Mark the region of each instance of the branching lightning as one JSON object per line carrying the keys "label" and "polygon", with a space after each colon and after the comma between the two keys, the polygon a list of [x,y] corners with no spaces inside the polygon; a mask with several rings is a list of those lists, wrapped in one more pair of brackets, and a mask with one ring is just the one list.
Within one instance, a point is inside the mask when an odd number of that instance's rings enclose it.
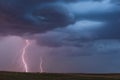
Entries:
{"label": "branching lightning", "polygon": [[26,73],[27,71],[28,73],[28,68],[27,63],[25,59],[26,50],[29,46],[30,44],[29,40],[25,40],[25,44],[26,43],[22,50],[22,62]]}
{"label": "branching lightning", "polygon": [[43,65],[42,67],[43,64],[43,60],[41,56],[40,58],[40,72],[43,73]]}

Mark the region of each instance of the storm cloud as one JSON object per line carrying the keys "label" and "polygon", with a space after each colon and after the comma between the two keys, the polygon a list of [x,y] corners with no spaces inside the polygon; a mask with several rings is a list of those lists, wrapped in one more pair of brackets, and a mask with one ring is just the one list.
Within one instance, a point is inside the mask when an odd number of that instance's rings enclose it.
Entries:
{"label": "storm cloud", "polygon": [[78,0],[74,1],[72,0],[68,0],[67,2],[64,0],[64,2],[60,4],[66,5],[64,6],[74,15],[75,19],[75,23],[69,25],[64,28],[57,30],[59,29],[40,35],[42,36],[37,39],[41,41],[41,45],[44,44],[50,46],[63,46],[67,45],[68,46],[73,45],[80,46],[82,45],[82,47],[84,43],[94,42],[96,40],[101,40],[118,39],[120,38],[119,34],[120,26],[119,28],[120,22],[119,20],[120,16],[120,5],[116,3],[119,3],[119,1],[107,0],[84,0],[86,1]]}
{"label": "storm cloud", "polygon": [[[1,0],[0,3],[0,18],[1,16],[0,23],[1,27],[0,32],[2,34],[12,34],[16,35],[21,34],[27,34],[32,33],[30,34],[37,33],[41,33],[54,30],[54,29],[59,28],[67,27],[73,24],[73,27],[77,27],[74,25],[79,22],[85,21],[96,21],[104,23],[106,23],[100,27],[102,27],[97,33],[98,38],[119,38],[119,26],[120,10],[119,1],[115,0],[116,1],[110,0],[33,0]],[[82,24],[86,24],[88,23],[84,23]],[[79,25],[82,26],[84,25]],[[93,26],[95,26],[94,24]]]}
{"label": "storm cloud", "polygon": [[104,40],[111,40],[117,39],[118,41],[120,37],[119,34],[120,27],[119,29],[120,22],[119,24],[120,12],[120,8],[119,1],[115,0],[66,0],[17,0],[1,0],[0,3],[0,10],[1,8],[0,15],[0,23],[1,27],[0,31],[1,35],[23,35],[28,34],[32,35],[35,34],[35,36],[31,36],[37,41],[37,43],[43,46],[55,47],[68,46],[83,47],[87,46],[95,41]]}
{"label": "storm cloud", "polygon": [[37,0],[5,0],[1,0],[0,3],[0,18],[1,16],[0,23],[1,28],[0,30],[1,34],[12,34],[17,35],[17,34],[34,33],[40,33],[44,32],[60,27],[65,27],[67,25],[74,23],[74,16],[72,16],[68,10],[63,6],[61,4],[55,3],[57,1],[53,0],[49,1]]}

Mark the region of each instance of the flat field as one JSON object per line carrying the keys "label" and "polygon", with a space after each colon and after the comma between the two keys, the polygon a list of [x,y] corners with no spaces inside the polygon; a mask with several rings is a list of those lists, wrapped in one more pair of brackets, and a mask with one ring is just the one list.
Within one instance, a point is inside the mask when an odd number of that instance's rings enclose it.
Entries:
{"label": "flat field", "polygon": [[62,73],[64,74],[60,73],[27,73],[13,72],[0,72],[0,80],[120,80],[120,74],[89,74],[75,73],[74,74],[70,73],[66,74],[68,73]]}

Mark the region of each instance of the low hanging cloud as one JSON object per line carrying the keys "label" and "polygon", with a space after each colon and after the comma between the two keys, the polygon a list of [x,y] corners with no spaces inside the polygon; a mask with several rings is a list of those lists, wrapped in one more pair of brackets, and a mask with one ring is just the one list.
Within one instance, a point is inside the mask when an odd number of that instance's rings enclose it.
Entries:
{"label": "low hanging cloud", "polygon": [[67,46],[71,46],[82,47],[89,43],[90,43],[90,42],[95,40],[97,36],[96,33],[97,30],[102,28],[102,25],[106,24],[103,22],[92,21],[82,20],[84,21],[79,21],[72,25],[70,25],[65,28],[61,29],[57,29],[53,31],[48,32],[44,34],[38,35],[36,37],[39,44],[43,46],[56,47]]}

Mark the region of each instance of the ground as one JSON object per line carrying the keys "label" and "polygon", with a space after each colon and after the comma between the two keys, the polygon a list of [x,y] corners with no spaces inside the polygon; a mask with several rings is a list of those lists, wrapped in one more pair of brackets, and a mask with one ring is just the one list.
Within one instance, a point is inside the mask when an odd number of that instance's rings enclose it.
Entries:
{"label": "ground", "polygon": [[81,74],[77,73],[75,74],[69,73],[70,74],[64,73],[63,74],[61,73],[62,74],[56,73],[26,73],[12,72],[0,72],[0,80],[120,80],[120,74],[85,74],[79,73]]}

